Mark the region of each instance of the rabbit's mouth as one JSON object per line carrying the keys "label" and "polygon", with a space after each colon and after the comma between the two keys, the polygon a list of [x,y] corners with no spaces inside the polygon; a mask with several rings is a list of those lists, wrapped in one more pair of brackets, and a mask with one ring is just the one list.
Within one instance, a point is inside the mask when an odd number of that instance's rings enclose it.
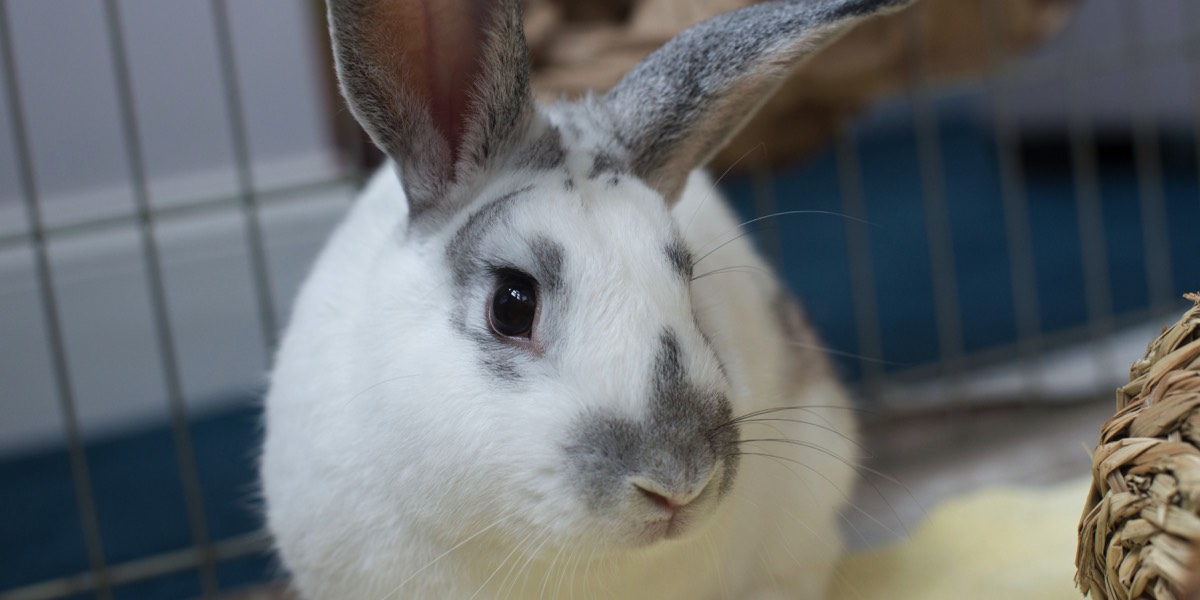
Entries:
{"label": "rabbit's mouth", "polygon": [[676,539],[682,536],[684,532],[691,530],[690,523],[691,519],[681,514],[677,514],[648,523],[645,527],[639,542],[645,545],[650,545],[660,541]]}
{"label": "rabbit's mouth", "polygon": [[661,541],[679,539],[696,530],[700,521],[713,510],[714,503],[718,501],[716,489],[718,488],[722,469],[718,468],[700,491],[681,501],[646,489],[636,485],[637,493],[645,503],[650,505],[651,516],[647,519],[638,536],[637,545],[650,545]]}

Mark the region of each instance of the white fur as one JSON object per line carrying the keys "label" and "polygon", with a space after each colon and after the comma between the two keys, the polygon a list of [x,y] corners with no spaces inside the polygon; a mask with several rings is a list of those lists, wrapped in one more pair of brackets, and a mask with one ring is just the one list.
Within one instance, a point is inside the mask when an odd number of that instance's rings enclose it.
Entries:
{"label": "white fur", "polygon": [[[771,415],[820,425],[781,421],[742,424],[740,438],[789,438],[822,447],[830,454],[781,442],[746,444],[742,449],[780,457],[743,456],[732,491],[681,539],[632,546],[622,529],[586,516],[563,473],[560,443],[567,423],[581,412],[601,405],[634,416],[641,411],[655,350],[652,334],[665,323],[679,329],[690,372],[728,388],[735,415],[787,405],[845,406],[845,397],[820,355],[793,347],[772,307],[779,286],[745,237],[698,261],[696,275],[727,267],[749,267],[699,278],[686,288],[661,258],[663,241],[677,228],[697,258],[741,232],[707,175],[693,172],[680,202],[669,212],[659,197],[629,176],[613,189],[579,177],[575,194],[561,194],[560,178],[538,182],[514,214],[513,241],[543,230],[569,245],[567,275],[574,298],[568,337],[555,361],[517,394],[490,378],[471,357],[479,351],[452,327],[447,311],[457,302],[442,247],[469,210],[439,236],[406,236],[403,191],[391,167],[382,169],[331,239],[304,285],[277,358],[267,402],[262,478],[270,530],[297,589],[309,599],[602,597],[607,598],[820,598],[841,550],[836,514],[853,482],[853,423],[846,410],[824,408]],[[519,172],[490,181],[478,197],[527,183]],[[726,381],[704,351],[696,322],[712,343],[728,375]],[[572,154],[567,167],[579,172],[585,162]],[[478,299],[479,317],[486,311],[486,298]]]}

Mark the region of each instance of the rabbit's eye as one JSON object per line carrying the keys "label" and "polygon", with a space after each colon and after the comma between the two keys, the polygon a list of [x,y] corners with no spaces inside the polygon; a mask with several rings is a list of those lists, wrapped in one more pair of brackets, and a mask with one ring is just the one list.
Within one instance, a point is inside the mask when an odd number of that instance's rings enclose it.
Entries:
{"label": "rabbit's eye", "polygon": [[506,337],[530,337],[537,310],[536,284],[531,278],[519,273],[504,273],[499,277],[499,282],[493,297],[489,317],[489,324],[495,332]]}

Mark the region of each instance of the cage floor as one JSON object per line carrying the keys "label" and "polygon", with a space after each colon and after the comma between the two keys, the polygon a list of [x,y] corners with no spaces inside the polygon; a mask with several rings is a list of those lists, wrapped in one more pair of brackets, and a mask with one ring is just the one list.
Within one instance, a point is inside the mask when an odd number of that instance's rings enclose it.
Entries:
{"label": "cage floor", "polygon": [[[170,427],[158,425],[87,443],[86,453],[105,556],[110,566],[187,548],[194,543],[188,524],[185,496],[179,475]],[[67,452],[63,448],[7,458],[0,462],[0,480],[4,487],[0,500],[0,552],[0,591],[88,571],[88,561]],[[255,499],[255,464],[259,433],[257,401],[246,397],[231,408],[192,419],[191,429],[209,536],[216,542],[261,529]],[[197,571],[191,570],[117,586],[113,596],[118,599],[183,598],[200,596],[201,584]],[[222,588],[228,589],[271,578],[275,572],[268,558],[254,556],[218,564],[217,577]]]}
{"label": "cage floor", "polygon": [[[863,438],[872,456],[864,464],[881,475],[865,474],[855,493],[855,510],[847,511],[847,543],[852,547],[872,546],[893,541],[906,534],[933,507],[950,498],[991,487],[1043,487],[1089,476],[1092,463],[1089,454],[1095,445],[1101,425],[1113,415],[1114,403],[1108,398],[1082,403],[1053,405],[1005,406],[937,412],[864,425]],[[1081,511],[1084,498],[1079,499]]]}

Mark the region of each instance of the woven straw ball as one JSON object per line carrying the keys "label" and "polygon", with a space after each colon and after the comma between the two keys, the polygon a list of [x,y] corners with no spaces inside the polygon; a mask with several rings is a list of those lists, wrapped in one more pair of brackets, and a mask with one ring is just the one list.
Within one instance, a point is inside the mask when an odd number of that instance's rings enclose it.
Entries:
{"label": "woven straw ball", "polygon": [[1188,294],[1195,305],[1150,344],[1144,357],[1132,365],[1129,384],[1117,390],[1117,414],[1103,426],[1093,457],[1092,484],[1079,527],[1076,583],[1082,591],[1095,599],[1196,598],[1200,537],[1200,330],[1200,294]]}

